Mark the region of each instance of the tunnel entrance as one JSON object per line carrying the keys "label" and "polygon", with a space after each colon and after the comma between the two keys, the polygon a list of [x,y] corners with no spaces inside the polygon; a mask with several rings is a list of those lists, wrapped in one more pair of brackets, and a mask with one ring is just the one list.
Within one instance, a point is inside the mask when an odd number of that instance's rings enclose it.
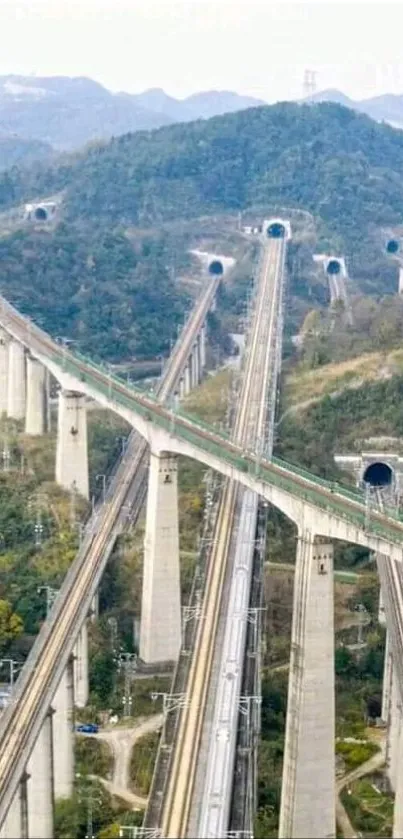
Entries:
{"label": "tunnel entrance", "polygon": [[380,487],[391,486],[393,475],[391,467],[387,464],[382,462],[374,462],[368,466],[364,473],[363,478],[365,483],[369,483],[371,486]]}
{"label": "tunnel entrance", "polygon": [[210,274],[215,275],[222,275],[224,270],[222,262],[218,260],[213,260],[210,264],[208,269]]}
{"label": "tunnel entrance", "polygon": [[279,222],[274,222],[269,225],[266,232],[268,237],[275,238],[285,238],[286,232],[284,225]]}
{"label": "tunnel entrance", "polygon": [[398,240],[394,239],[392,239],[387,242],[386,249],[388,254],[395,254],[398,252],[399,248],[399,244]]}
{"label": "tunnel entrance", "polygon": [[48,216],[47,217],[47,213],[45,209],[41,207],[37,207],[35,211],[35,218],[40,221],[46,221]]}
{"label": "tunnel entrance", "polygon": [[327,268],[327,273],[331,275],[335,275],[339,274],[341,270],[341,266],[339,261],[335,259],[331,259],[328,263]]}

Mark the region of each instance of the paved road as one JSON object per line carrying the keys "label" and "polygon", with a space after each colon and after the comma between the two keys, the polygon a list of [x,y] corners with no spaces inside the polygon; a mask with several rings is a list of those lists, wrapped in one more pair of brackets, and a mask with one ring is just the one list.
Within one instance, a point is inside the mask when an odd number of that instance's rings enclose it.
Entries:
{"label": "paved road", "polygon": [[158,731],[162,727],[163,717],[161,713],[141,720],[131,728],[119,727],[105,729],[91,736],[108,743],[114,756],[114,764],[112,781],[100,778],[101,784],[112,794],[128,802],[133,809],[145,808],[148,798],[134,794],[130,788],[130,763],[133,746],[136,742],[149,733]]}

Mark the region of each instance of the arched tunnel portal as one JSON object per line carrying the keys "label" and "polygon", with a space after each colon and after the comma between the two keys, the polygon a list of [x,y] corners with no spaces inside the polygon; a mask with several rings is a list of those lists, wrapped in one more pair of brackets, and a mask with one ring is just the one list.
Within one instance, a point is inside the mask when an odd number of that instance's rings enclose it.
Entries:
{"label": "arched tunnel portal", "polygon": [[369,484],[374,487],[384,487],[392,485],[393,475],[392,468],[386,463],[380,461],[371,463],[366,469],[363,475],[364,482]]}
{"label": "arched tunnel portal", "polygon": [[210,274],[215,275],[222,275],[224,271],[223,265],[221,261],[219,260],[213,260],[209,265],[208,269]]}
{"label": "arched tunnel portal", "polygon": [[286,229],[284,225],[279,222],[274,222],[268,226],[266,231],[269,238],[284,238],[286,235]]}
{"label": "arched tunnel portal", "polygon": [[399,250],[399,241],[396,239],[391,239],[387,242],[386,249],[387,253],[392,255],[397,253]]}
{"label": "arched tunnel portal", "polygon": [[47,212],[43,207],[37,207],[35,210],[35,218],[39,221],[46,221],[48,217]]}
{"label": "arched tunnel portal", "polygon": [[328,261],[327,269],[327,273],[331,275],[335,275],[339,274],[341,270],[341,266],[340,262],[336,259],[332,259]]}

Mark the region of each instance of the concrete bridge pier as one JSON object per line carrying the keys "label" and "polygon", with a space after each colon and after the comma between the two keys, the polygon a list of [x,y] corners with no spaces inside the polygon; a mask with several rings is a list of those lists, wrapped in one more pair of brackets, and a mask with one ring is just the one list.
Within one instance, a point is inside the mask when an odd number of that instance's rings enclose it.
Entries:
{"label": "concrete bridge pier", "polygon": [[22,808],[22,793],[21,784],[20,784],[14,797],[5,819],[2,823],[0,829],[0,839],[16,839],[23,836],[22,829]]}
{"label": "concrete bridge pier", "polygon": [[78,636],[74,651],[74,690],[75,706],[84,708],[88,701],[89,691],[88,656],[88,631],[87,622],[85,621]]}
{"label": "concrete bridge pier", "polygon": [[89,497],[88,453],[87,442],[87,426],[86,399],[84,395],[75,392],[59,390],[59,399],[56,459],[56,482],[69,491],[75,486],[76,490],[85,498]]}
{"label": "concrete bridge pier", "polygon": [[187,396],[190,392],[192,387],[191,370],[191,369],[190,358],[185,369],[184,376],[184,396]]}
{"label": "concrete bridge pier", "polygon": [[27,784],[28,830],[29,839],[52,839],[54,834],[53,829],[54,814],[53,809],[54,796],[53,767],[53,733],[52,714],[49,713],[43,724],[34,748],[28,763],[27,772],[28,779]]}
{"label": "concrete bridge pier", "polygon": [[46,371],[42,364],[32,357],[27,356],[27,380],[26,403],[26,416],[25,433],[31,435],[43,435],[46,429],[47,412],[46,407]]}
{"label": "concrete bridge pier", "polygon": [[8,410],[8,382],[9,360],[9,344],[10,340],[8,334],[2,329],[0,329],[0,415]]}
{"label": "concrete bridge pier", "polygon": [[181,644],[181,610],[179,548],[177,472],[177,458],[169,454],[158,455],[151,451],[149,475],[146,528],[144,547],[144,560],[140,639],[140,657],[147,665],[177,660]]}
{"label": "concrete bridge pier", "polygon": [[200,365],[202,372],[206,366],[206,327],[204,324],[201,330],[199,337],[200,361]]}
{"label": "concrete bridge pier", "polygon": [[9,360],[8,369],[7,413],[9,417],[18,420],[25,418],[26,402],[26,379],[25,350],[23,345],[13,339],[9,342],[8,355]]}
{"label": "concrete bridge pier", "polygon": [[400,731],[398,741],[396,745],[397,757],[396,763],[397,767],[396,778],[395,800],[394,805],[393,832],[393,839],[401,839],[403,836],[403,728],[400,724]]}
{"label": "concrete bridge pier", "polygon": [[382,719],[388,726],[390,719],[393,671],[393,663],[392,654],[390,648],[390,637],[388,631],[386,635],[385,653],[383,677],[382,696]]}
{"label": "concrete bridge pier", "polygon": [[388,723],[386,756],[387,754],[387,773],[392,790],[396,793],[398,788],[398,774],[400,755],[400,744],[402,729],[402,705],[399,693],[398,684],[398,680],[395,667],[392,667],[392,684],[391,689],[390,712]]}
{"label": "concrete bridge pier", "polygon": [[73,661],[70,660],[63,674],[51,706],[54,711],[53,720],[53,735],[55,747],[53,757],[54,793],[55,798],[70,798],[73,792],[74,780],[74,684]]}
{"label": "concrete bridge pier", "polygon": [[299,530],[295,580],[286,730],[279,835],[280,839],[319,839],[336,836],[335,811],[335,758],[334,754],[335,720],[333,557],[333,545],[316,540],[311,530]]}
{"label": "concrete bridge pier", "polygon": [[199,385],[200,380],[199,359],[198,343],[196,342],[193,348],[191,359],[192,359],[192,387],[195,388]]}

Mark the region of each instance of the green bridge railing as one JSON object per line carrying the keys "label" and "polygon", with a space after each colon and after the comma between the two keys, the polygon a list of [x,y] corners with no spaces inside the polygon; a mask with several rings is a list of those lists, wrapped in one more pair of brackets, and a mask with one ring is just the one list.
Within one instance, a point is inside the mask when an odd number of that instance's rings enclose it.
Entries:
{"label": "green bridge railing", "polygon": [[[261,480],[336,516],[347,520],[359,528],[395,544],[403,543],[403,519],[392,510],[377,514],[377,518],[369,517],[363,493],[323,479],[302,468],[276,458],[258,461],[254,453],[241,450],[230,441],[229,436],[182,412],[170,411],[162,406],[154,396],[145,393],[79,353],[63,350],[51,354],[54,362],[68,373],[85,382],[109,400],[153,423],[168,433],[174,433],[177,437],[237,469]],[[208,433],[205,437],[200,431]]]}

